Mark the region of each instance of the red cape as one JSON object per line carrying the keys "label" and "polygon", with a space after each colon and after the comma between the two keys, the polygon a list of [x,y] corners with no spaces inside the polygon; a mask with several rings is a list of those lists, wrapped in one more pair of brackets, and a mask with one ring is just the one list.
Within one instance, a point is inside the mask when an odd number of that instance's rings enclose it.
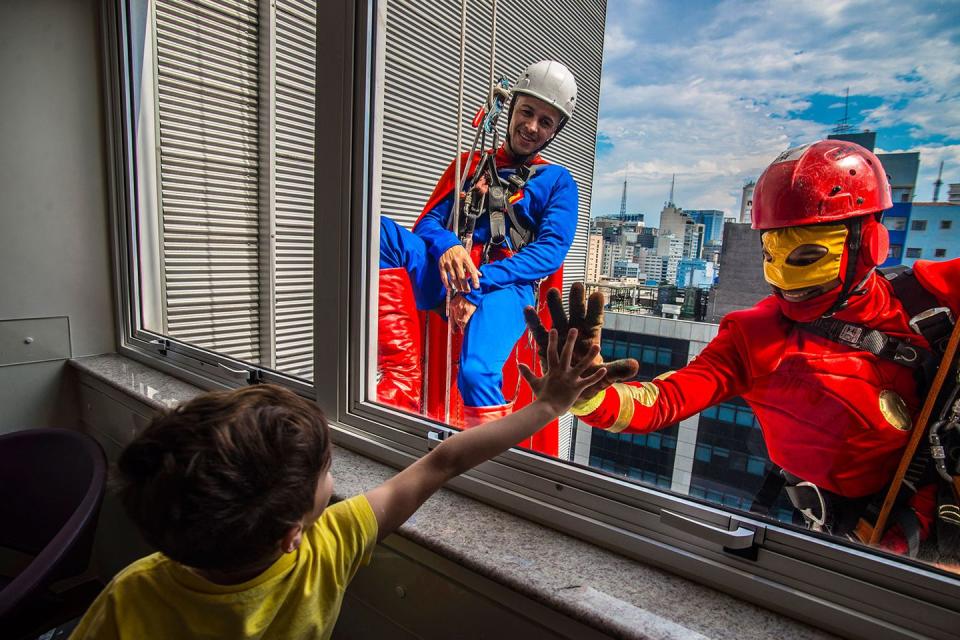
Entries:
{"label": "red cape", "polygon": [[[437,314],[421,312],[423,319],[421,326],[425,327],[424,407],[426,416],[439,421],[444,421],[447,322]],[[533,401],[532,391],[521,379],[516,363],[524,362],[538,374],[542,372],[535,344],[527,330],[520,338],[504,365],[502,390],[507,403],[512,403],[514,411],[523,407]],[[459,427],[464,426],[463,402],[457,388],[458,365],[462,334],[454,332],[451,344],[450,424]],[[559,447],[558,424],[556,419],[520,446],[557,457]],[[453,192],[455,167],[452,161],[442,175],[415,224],[414,229],[425,214]],[[549,328],[553,325],[546,304],[546,293],[553,287],[562,289],[562,267],[541,282],[537,306],[538,313],[545,327]],[[475,152],[467,167],[468,152],[461,154],[461,176],[472,176],[480,159],[480,152]],[[498,168],[516,165],[515,159],[501,148],[496,152],[495,163]],[[474,247],[472,254],[475,264],[479,265],[480,247]],[[547,164],[538,154],[531,160],[531,164]]]}

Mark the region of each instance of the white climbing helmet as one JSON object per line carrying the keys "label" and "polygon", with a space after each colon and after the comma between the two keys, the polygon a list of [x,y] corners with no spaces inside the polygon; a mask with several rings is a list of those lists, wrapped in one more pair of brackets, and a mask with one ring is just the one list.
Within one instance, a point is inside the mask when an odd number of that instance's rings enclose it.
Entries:
{"label": "white climbing helmet", "polygon": [[558,109],[565,119],[570,119],[574,110],[577,93],[577,86],[573,75],[567,67],[559,62],[551,60],[544,60],[535,63],[526,68],[512,89],[513,95],[522,94],[529,95],[545,102]]}

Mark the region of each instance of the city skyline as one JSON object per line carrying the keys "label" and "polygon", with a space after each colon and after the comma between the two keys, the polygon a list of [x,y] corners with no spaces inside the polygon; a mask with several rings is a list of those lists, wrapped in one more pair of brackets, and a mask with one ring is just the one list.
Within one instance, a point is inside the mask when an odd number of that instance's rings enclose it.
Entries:
{"label": "city skyline", "polygon": [[686,209],[721,209],[730,217],[738,215],[741,186],[757,175],[784,148],[827,136],[844,114],[845,93],[849,87],[849,124],[855,129],[877,130],[877,153],[918,151],[922,154],[915,201],[930,201],[941,159],[944,183],[960,182],[960,113],[956,88],[960,72],[960,3],[930,1],[907,4],[856,0],[800,3],[733,0],[676,4],[649,0],[610,0],[607,12],[592,216],[619,213],[624,178],[629,181],[627,211],[646,215],[646,225],[655,226],[670,189],[671,176],[676,173],[675,204]]}

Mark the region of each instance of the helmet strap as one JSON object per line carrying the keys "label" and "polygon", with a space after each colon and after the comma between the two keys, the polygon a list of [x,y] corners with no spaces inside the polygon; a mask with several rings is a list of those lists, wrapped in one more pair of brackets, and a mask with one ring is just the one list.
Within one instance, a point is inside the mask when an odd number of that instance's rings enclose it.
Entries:
{"label": "helmet strap", "polygon": [[862,224],[860,219],[856,218],[847,224],[848,232],[847,248],[848,252],[847,263],[841,291],[837,299],[828,311],[824,313],[822,317],[829,317],[846,307],[852,295],[863,295],[865,291],[863,286],[873,271],[872,267],[864,279],[855,285],[853,281],[857,266],[861,247]]}

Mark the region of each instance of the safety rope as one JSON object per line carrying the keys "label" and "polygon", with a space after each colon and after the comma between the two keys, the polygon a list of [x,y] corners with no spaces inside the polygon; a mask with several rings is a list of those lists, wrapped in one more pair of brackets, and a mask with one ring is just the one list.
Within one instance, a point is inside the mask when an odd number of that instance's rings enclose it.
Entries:
{"label": "safety rope", "polygon": [[[452,207],[450,219],[453,233],[458,233],[458,226],[460,203],[460,197],[462,188],[461,163],[461,147],[463,127],[464,92],[466,56],[467,0],[461,0],[461,18],[460,31],[457,124],[454,185]],[[453,330],[450,315],[450,308],[453,297],[452,290],[448,286],[445,306],[447,321],[444,403],[444,423],[450,423],[450,415],[452,374],[452,337]]]}

